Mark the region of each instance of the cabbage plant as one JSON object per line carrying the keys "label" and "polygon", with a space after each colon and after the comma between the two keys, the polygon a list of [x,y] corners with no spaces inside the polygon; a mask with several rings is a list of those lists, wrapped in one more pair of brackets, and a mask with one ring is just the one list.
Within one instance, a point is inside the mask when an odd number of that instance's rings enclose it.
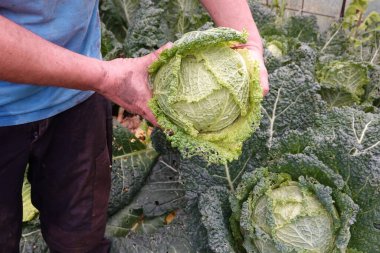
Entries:
{"label": "cabbage plant", "polygon": [[[339,188],[343,180],[338,174],[326,168],[315,159],[301,155],[297,155],[265,168],[258,168],[251,172],[245,173],[234,193],[230,194],[219,187],[211,187],[201,197],[199,205],[203,224],[208,232],[209,244],[213,252],[224,253],[228,252],[243,253],[337,253],[347,252],[349,242],[351,237],[350,228],[354,221],[359,208],[350,197]],[[324,184],[320,183],[317,179],[323,180]],[[310,164],[305,164],[305,159]]]}
{"label": "cabbage plant", "polygon": [[[266,169],[259,169],[253,173],[248,173],[240,185],[235,196],[230,200],[234,208],[231,218],[231,225],[236,238],[240,241],[247,252],[264,253],[269,252],[273,253],[292,252],[312,252],[325,253],[338,252],[346,249],[348,243],[349,233],[347,233],[348,222],[344,220],[346,215],[353,216],[350,220],[355,216],[356,210],[351,215],[342,213],[351,210],[355,205],[347,195],[340,193],[333,194],[332,189],[321,184],[313,178],[301,176],[294,181],[288,173],[274,173]],[[338,214],[337,208],[343,212]]]}
{"label": "cabbage plant", "polygon": [[258,67],[247,49],[232,49],[233,44],[245,43],[247,39],[247,34],[228,28],[214,28],[204,31],[197,31],[188,33],[174,43],[173,47],[162,52],[158,60],[151,65],[150,70],[151,83],[153,87],[153,98],[150,103],[151,108],[161,126],[174,147],[178,148],[184,157],[199,155],[205,157],[210,163],[224,163],[240,157],[243,141],[247,139],[258,125],[260,118],[260,103],[262,99],[262,91],[258,80]]}

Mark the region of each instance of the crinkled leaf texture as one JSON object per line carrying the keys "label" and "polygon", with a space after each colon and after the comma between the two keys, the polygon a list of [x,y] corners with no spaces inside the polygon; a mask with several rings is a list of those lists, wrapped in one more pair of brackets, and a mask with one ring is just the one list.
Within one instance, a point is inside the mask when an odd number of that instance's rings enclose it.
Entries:
{"label": "crinkled leaf texture", "polygon": [[[290,155],[289,157],[282,159],[265,169],[258,169],[250,173],[245,174],[235,193],[230,199],[233,213],[230,219],[232,232],[237,242],[244,247],[247,252],[336,252],[333,250],[345,250],[350,236],[348,229],[355,217],[358,207],[348,196],[336,187],[332,188],[322,184],[314,176],[321,174],[334,173],[330,171],[320,171],[318,162],[314,158],[303,155]],[[275,189],[285,185],[293,188],[291,180],[296,181],[300,191],[293,196],[290,192],[274,202],[267,200],[263,202],[262,197],[276,194]],[[264,218],[254,221],[254,217],[259,217],[264,214]]]}
{"label": "crinkled leaf texture", "polygon": [[108,214],[112,215],[121,209],[126,205],[130,203],[135,196],[145,184],[146,180],[149,175],[158,155],[156,151],[152,149],[146,149],[119,156],[113,157],[113,161],[111,177],[112,182],[109,205]]}
{"label": "crinkled leaf texture", "polygon": [[356,222],[351,229],[352,235],[350,246],[364,252],[380,252],[380,159],[380,114],[365,113],[361,111],[351,108],[344,108],[333,110],[322,118],[320,122],[320,133],[313,134],[319,139],[312,152],[329,167],[341,175],[346,183],[347,192],[360,207]]}
{"label": "crinkled leaf texture", "polygon": [[50,252],[47,245],[42,236],[40,229],[36,229],[36,230],[26,233],[23,232],[22,237],[20,243],[20,252],[27,253],[46,253]]}
{"label": "crinkled leaf texture", "polygon": [[[214,187],[224,190],[222,194],[226,196],[228,201],[228,188],[236,186],[243,172],[251,169],[247,163],[251,156],[252,144],[249,140],[245,142],[242,155],[238,160],[234,161],[227,166],[214,164],[210,165],[202,157],[195,156],[189,159],[182,158],[179,163],[178,171],[180,179],[183,184],[185,191],[186,206],[183,210],[187,213],[186,224],[184,228],[188,236],[193,243],[194,252],[213,252],[208,248],[216,247],[221,247],[216,242],[212,244],[208,242],[212,240],[210,235],[220,231],[223,234],[215,236],[220,243],[226,238],[222,237],[230,232],[215,228],[213,233],[208,233],[203,222],[204,217],[201,214],[201,209],[209,207],[205,212],[211,213],[219,208],[216,206],[204,205],[200,200],[199,196],[207,193],[209,189]],[[163,132],[156,129],[152,135],[153,144],[156,150],[163,154],[178,154],[178,150],[171,147]],[[213,216],[217,219],[220,219],[215,215]],[[222,195],[217,193],[217,197]],[[225,207],[229,208],[229,203]],[[215,197],[213,200],[217,201]],[[213,219],[213,217],[208,218]]]}
{"label": "crinkled leaf texture", "polygon": [[111,243],[112,241],[111,253],[193,253],[198,252],[195,248],[194,243],[188,235],[186,229],[186,228],[191,222],[183,211],[178,211],[175,218],[171,224],[163,224],[162,220],[156,220],[155,223],[151,222],[146,224],[147,230],[129,234],[125,237],[111,237]]}
{"label": "crinkled leaf texture", "polygon": [[112,155],[115,157],[124,155],[135,152],[136,151],[142,150],[147,148],[145,144],[144,144],[132,133],[125,127],[122,126],[117,120],[113,120],[113,130],[112,151]]}
{"label": "crinkled leaf texture", "polygon": [[[306,174],[316,178],[325,185],[334,188],[336,187],[352,198],[359,208],[355,223],[350,228],[351,236],[349,247],[365,252],[380,252],[380,231],[379,227],[380,213],[380,176],[380,134],[380,114],[365,113],[359,110],[347,107],[345,108],[336,108],[319,116],[315,121],[316,125],[306,131],[289,131],[273,140],[274,144],[267,155],[272,162],[302,154],[313,158],[313,163],[309,160],[298,166],[308,170]],[[293,174],[288,168],[285,172]],[[313,169],[313,164],[319,169]],[[282,172],[287,167],[281,167]],[[263,161],[264,165],[269,163]]]}
{"label": "crinkled leaf texture", "polygon": [[[167,155],[165,156],[161,156],[157,159],[157,163],[152,167],[148,176],[144,180],[144,184],[141,186],[139,182],[135,183],[140,187],[137,192],[133,189],[135,193],[129,199],[125,196],[125,203],[122,209],[121,209],[109,218],[107,225],[107,232],[108,236],[124,236],[130,233],[133,227],[134,227],[138,224],[144,225],[145,224],[142,220],[150,224],[150,221],[155,221],[155,217],[159,217],[184,206],[184,190],[179,178],[178,172],[176,168],[178,164],[178,158],[174,155]],[[136,166],[144,167],[145,164],[137,163]],[[135,179],[132,175],[131,179],[142,180],[137,177]],[[137,169],[131,172],[138,173]]]}
{"label": "crinkled leaf texture", "polygon": [[154,96],[149,105],[164,130],[173,147],[177,147],[184,157],[190,157],[196,155],[203,156],[209,163],[224,163],[238,158],[241,153],[242,144],[253,132],[259,123],[261,117],[260,104],[262,97],[262,93],[258,78],[258,68],[247,50],[235,50],[228,48],[235,43],[242,43],[246,42],[247,34],[228,28],[216,28],[203,31],[189,32],[174,43],[173,47],[162,52],[157,60],[150,66],[151,80]]}
{"label": "crinkled leaf texture", "polygon": [[[330,170],[323,168],[323,164],[314,157],[303,155],[291,155],[266,168],[261,168],[251,172],[245,173],[235,193],[231,193],[226,187],[214,186],[209,188],[201,194],[198,207],[202,216],[201,222],[207,231],[209,248],[216,253],[249,252],[257,253],[266,252],[345,252],[350,238],[349,226],[354,222],[358,207],[347,194],[342,191],[343,179],[337,174]],[[293,185],[295,179],[305,197],[300,199],[290,194],[278,195],[277,204],[273,202],[268,202],[265,209],[262,204],[261,197],[271,193],[275,188],[281,185]],[[262,212],[263,217],[253,222],[257,211]],[[285,216],[298,213],[300,217],[291,217],[288,222]],[[328,185],[322,184],[314,178],[319,178],[326,181]],[[275,205],[279,205],[276,210]],[[278,225],[283,223],[283,227]]]}
{"label": "crinkled leaf texture", "polygon": [[142,56],[155,50],[168,41],[174,41],[180,37],[186,32],[200,29],[212,26],[211,19],[198,0],[102,0],[100,6],[100,17],[106,29],[115,35],[115,41],[110,41],[109,33],[103,30],[102,47],[103,57],[109,58],[113,58],[121,52],[130,57],[137,57]]}
{"label": "crinkled leaf texture", "polygon": [[[267,112],[260,128],[251,139],[255,144],[252,158],[248,162],[248,168],[260,166],[267,166],[272,172],[281,173],[286,173],[292,176],[293,180],[301,175],[316,179],[324,187],[331,189],[335,207],[340,215],[340,228],[336,238],[336,244],[338,248],[351,247],[345,252],[380,252],[379,206],[380,192],[379,168],[380,156],[380,114],[367,113],[351,108],[337,108],[330,111],[326,110],[323,102],[318,94],[319,86],[313,81],[312,77],[304,78],[310,74],[293,65],[288,65],[277,70],[271,76],[272,91],[263,105]],[[244,250],[238,247],[243,243],[244,239],[231,240],[230,231],[224,230],[229,224],[223,223],[230,212],[222,198],[214,197],[219,195],[208,192],[213,190],[202,189],[202,195],[208,195],[212,197],[202,196],[202,205],[200,209],[216,209],[215,217],[203,217],[202,221],[207,229],[209,241],[214,241],[228,235],[220,245],[227,245],[224,250],[215,250],[215,252],[240,252]],[[240,224],[236,222],[238,229],[233,229],[235,235],[241,233]],[[231,208],[236,210],[238,205],[231,203]],[[201,182],[198,178],[194,176],[194,181]],[[291,92],[282,92],[285,88]],[[348,208],[338,208],[344,205]]]}
{"label": "crinkled leaf texture", "polygon": [[256,144],[254,148],[253,154],[255,158],[263,162],[268,160],[268,152],[274,143],[276,138],[280,137],[289,130],[304,130],[314,125],[319,113],[322,113],[325,109],[324,104],[318,93],[320,87],[315,81],[311,72],[293,63],[279,68],[269,75],[269,80],[271,87],[270,92],[266,97],[262,104],[263,117],[259,128],[253,136],[253,140]]}
{"label": "crinkled leaf texture", "polygon": [[113,122],[113,133],[112,150],[113,160],[111,176],[112,183],[111,188],[108,212],[108,215],[112,215],[121,209],[126,205],[129,204],[145,183],[145,181],[151,171],[151,169],[156,161],[158,156],[157,152],[153,148],[148,148],[142,143],[126,128],[122,126],[115,120]]}
{"label": "crinkled leaf texture", "polygon": [[361,103],[366,90],[366,86],[370,83],[368,67],[364,64],[351,61],[331,61],[320,65],[316,73],[322,88],[321,91],[322,98],[332,107],[337,106],[350,106]]}

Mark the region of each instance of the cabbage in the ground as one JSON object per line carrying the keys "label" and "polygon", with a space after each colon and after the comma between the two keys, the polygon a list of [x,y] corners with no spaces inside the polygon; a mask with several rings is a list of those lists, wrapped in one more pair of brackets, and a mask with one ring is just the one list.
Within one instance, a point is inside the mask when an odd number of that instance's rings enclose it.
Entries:
{"label": "cabbage in the ground", "polygon": [[269,252],[273,253],[292,252],[309,252],[328,253],[341,251],[346,249],[350,236],[348,228],[353,220],[358,208],[348,196],[327,186],[320,184],[315,178],[302,176],[293,179],[288,173],[274,173],[267,169],[259,169],[246,175],[239,186],[235,195],[230,199],[233,213],[230,220],[234,236],[247,252],[264,253]]}

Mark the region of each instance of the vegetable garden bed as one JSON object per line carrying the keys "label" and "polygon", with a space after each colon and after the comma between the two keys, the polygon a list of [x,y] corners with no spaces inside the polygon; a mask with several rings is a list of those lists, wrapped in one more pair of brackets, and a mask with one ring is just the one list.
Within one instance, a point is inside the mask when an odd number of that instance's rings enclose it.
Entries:
{"label": "vegetable garden bed", "polygon": [[[168,142],[164,133],[156,128],[143,142],[115,121],[114,128],[112,187],[106,236],[112,241],[112,252],[160,253],[171,252],[214,252],[221,253],[244,252],[325,252],[380,253],[380,26],[380,16],[376,11],[363,18],[367,1],[352,1],[343,20],[335,24],[325,33],[321,34],[313,16],[296,16],[284,19],[279,8],[268,8],[250,0],[250,7],[265,43],[265,60],[269,73],[270,91],[261,104],[262,117],[260,125],[254,134],[244,142],[242,153],[238,159],[223,165],[211,164],[200,156],[185,158]],[[103,33],[102,50],[105,59],[111,59],[120,56],[134,57],[144,55],[168,41],[175,41],[188,31],[208,29],[213,26],[208,16],[196,1],[116,0],[106,0],[100,3]],[[37,217],[25,223],[21,244],[22,252],[48,252],[38,227]],[[279,197],[281,187],[287,187],[288,194]]]}

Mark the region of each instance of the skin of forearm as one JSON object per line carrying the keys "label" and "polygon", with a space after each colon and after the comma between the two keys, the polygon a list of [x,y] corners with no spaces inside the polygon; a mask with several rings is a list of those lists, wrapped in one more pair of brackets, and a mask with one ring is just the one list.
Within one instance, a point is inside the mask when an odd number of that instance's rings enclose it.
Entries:
{"label": "skin of forearm", "polygon": [[221,26],[233,28],[237,30],[242,31],[244,28],[249,34],[247,45],[254,47],[261,52],[263,52],[263,47],[260,35],[254,21],[247,2],[246,0],[199,0],[202,4],[209,13],[216,25]]}
{"label": "skin of forearm", "polygon": [[83,90],[97,90],[99,81],[105,78],[106,73],[102,66],[102,61],[92,58],[84,56],[58,46],[40,37],[2,16],[0,16],[0,80],[18,83],[24,83],[40,85],[58,86]]}

